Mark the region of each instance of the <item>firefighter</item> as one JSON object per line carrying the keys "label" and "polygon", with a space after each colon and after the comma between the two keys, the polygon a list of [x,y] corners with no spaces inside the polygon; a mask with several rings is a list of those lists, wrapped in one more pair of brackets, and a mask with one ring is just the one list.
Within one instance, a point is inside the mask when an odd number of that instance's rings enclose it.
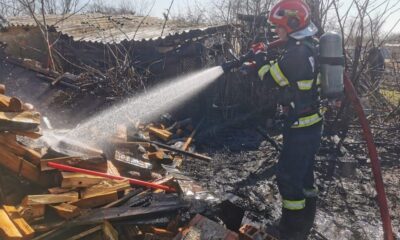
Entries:
{"label": "firefighter", "polygon": [[280,90],[279,100],[284,115],[283,148],[278,162],[277,175],[278,188],[282,197],[282,215],[279,224],[280,239],[306,239],[313,225],[316,210],[317,190],[314,185],[314,159],[320,145],[322,130],[323,118],[320,112],[317,73],[317,50],[312,36],[317,33],[317,29],[310,19],[310,9],[307,4],[299,0],[282,0],[273,7],[268,18],[269,22],[276,27],[276,32],[280,39],[287,41],[282,56],[274,63],[266,63],[263,53],[257,53],[255,58],[258,69],[258,74],[261,80],[272,87],[276,87]]}

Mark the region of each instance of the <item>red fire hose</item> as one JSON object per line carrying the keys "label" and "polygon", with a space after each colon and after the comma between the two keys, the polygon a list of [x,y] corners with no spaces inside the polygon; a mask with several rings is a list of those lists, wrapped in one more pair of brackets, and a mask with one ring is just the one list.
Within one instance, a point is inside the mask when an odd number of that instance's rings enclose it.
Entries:
{"label": "red fire hose", "polygon": [[73,172],[82,173],[90,175],[102,177],[117,180],[127,180],[131,183],[130,184],[151,188],[164,190],[168,192],[176,192],[176,189],[172,187],[167,186],[149,182],[139,180],[125,177],[117,176],[90,170],[79,168],[74,167],[66,165],[56,163],[52,162],[49,162],[46,164],[50,167],[61,170],[66,171]]}
{"label": "red fire hose", "polygon": [[383,225],[384,237],[385,240],[393,240],[393,234],[390,215],[386,196],[381,172],[381,168],[375,143],[374,142],[372,133],[367,119],[362,106],[360,100],[357,95],[357,93],[350,79],[346,73],[344,79],[345,92],[347,97],[352,103],[355,110],[358,116],[359,122],[362,128],[364,137],[366,141],[369,154],[371,161],[373,175],[374,177],[375,185],[378,197],[378,203],[380,211],[382,221]]}

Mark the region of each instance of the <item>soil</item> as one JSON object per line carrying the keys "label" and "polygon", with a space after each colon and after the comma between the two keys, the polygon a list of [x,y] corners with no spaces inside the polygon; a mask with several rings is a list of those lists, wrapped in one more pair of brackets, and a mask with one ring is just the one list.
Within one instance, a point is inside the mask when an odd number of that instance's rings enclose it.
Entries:
{"label": "soil", "polygon": [[[252,128],[243,126],[236,128],[232,127],[216,133],[212,136],[204,137],[197,139],[197,151],[209,154],[214,160],[208,164],[197,160],[187,160],[183,165],[183,170],[221,199],[228,199],[245,210],[245,216],[242,223],[251,223],[263,229],[272,225],[276,225],[279,220],[281,204],[280,197],[276,183],[275,168],[279,153]],[[343,146],[339,151],[333,149],[334,145],[331,138],[324,137],[320,151],[316,159],[316,171],[317,185],[320,192],[316,219],[310,239],[383,239],[383,233],[374,182],[365,145],[362,141],[360,129],[355,129],[349,133]],[[400,149],[395,145],[385,144],[378,149],[380,153],[383,178],[389,203],[393,229],[396,237],[400,238],[399,228],[400,224],[400,197],[398,193],[400,184]],[[279,136],[273,137],[279,141]]]}

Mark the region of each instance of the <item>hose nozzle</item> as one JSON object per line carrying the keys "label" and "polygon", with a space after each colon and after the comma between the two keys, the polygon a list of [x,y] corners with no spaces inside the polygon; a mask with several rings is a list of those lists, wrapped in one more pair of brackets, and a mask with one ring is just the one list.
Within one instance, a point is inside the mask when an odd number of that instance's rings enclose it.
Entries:
{"label": "hose nozzle", "polygon": [[227,73],[231,71],[232,69],[237,68],[241,65],[239,61],[240,60],[235,59],[230,61],[229,61],[222,64],[221,66],[225,74],[226,73]]}
{"label": "hose nozzle", "polygon": [[229,72],[233,69],[238,68],[245,62],[250,60],[254,58],[254,51],[250,50],[244,55],[238,58],[234,56],[236,58],[221,65],[221,66],[225,73]]}

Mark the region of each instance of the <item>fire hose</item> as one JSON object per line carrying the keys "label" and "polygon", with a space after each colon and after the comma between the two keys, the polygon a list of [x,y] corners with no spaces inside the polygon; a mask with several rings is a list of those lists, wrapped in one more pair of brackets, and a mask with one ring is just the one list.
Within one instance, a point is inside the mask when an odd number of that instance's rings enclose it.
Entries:
{"label": "fire hose", "polygon": [[376,146],[374,142],[372,132],[359,98],[358,99],[357,93],[350,79],[345,72],[344,79],[345,93],[347,98],[351,101],[356,112],[357,113],[359,122],[362,128],[364,137],[366,141],[369,154],[371,161],[371,166],[374,178],[376,191],[377,191],[378,204],[380,211],[384,234],[384,240],[393,240],[393,234],[390,215],[385,191],[382,176],[380,163]]}
{"label": "fire hose", "polygon": [[[359,98],[355,89],[346,72],[343,77],[345,94],[351,102],[356,112],[358,119],[363,131],[363,135],[367,143],[368,154],[371,160],[371,164],[377,195],[378,204],[382,222],[385,240],[392,240],[394,239],[390,215],[385,191],[377,149],[373,137],[372,132]],[[257,44],[252,46],[253,49],[246,54],[227,63],[222,66],[222,67],[226,73],[231,69],[239,67],[240,65],[254,57],[255,51],[260,46]],[[277,41],[272,42],[263,50],[281,47],[285,42],[278,39]]]}

